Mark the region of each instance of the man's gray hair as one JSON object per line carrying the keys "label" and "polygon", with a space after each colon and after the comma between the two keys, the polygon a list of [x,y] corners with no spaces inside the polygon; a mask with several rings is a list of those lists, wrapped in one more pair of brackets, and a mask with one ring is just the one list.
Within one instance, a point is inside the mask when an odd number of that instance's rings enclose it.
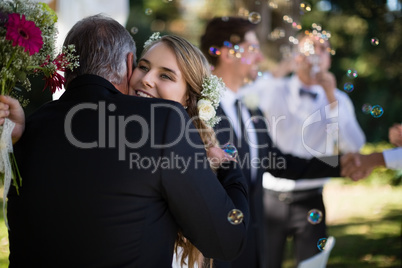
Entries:
{"label": "man's gray hair", "polygon": [[65,47],[71,44],[75,45],[76,52],[79,56],[79,60],[80,66],[72,71],[67,70],[65,73],[66,82],[65,87],[68,88],[68,84],[77,76],[85,74],[92,74],[100,76],[115,84],[119,84],[122,82],[127,70],[127,56],[130,52],[134,54],[134,59],[133,63],[134,67],[136,62],[136,48],[134,40],[126,29],[119,23],[115,20],[102,14],[87,17],[77,22],[68,33],[64,42]]}

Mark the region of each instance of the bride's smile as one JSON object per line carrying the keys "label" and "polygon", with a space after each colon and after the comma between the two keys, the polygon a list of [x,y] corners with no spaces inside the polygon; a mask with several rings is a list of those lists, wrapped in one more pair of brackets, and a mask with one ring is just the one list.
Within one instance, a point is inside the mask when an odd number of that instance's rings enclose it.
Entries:
{"label": "bride's smile", "polygon": [[184,106],[186,106],[187,94],[187,86],[181,70],[177,61],[176,56],[170,47],[163,43],[158,43],[150,48],[139,60],[138,65],[134,70],[133,74],[130,81],[130,94],[137,96],[151,98],[161,98],[175,101],[180,103]]}
{"label": "bride's smile", "polygon": [[156,98],[150,94],[145,92],[141,90],[135,90],[134,92],[136,96],[148,98]]}

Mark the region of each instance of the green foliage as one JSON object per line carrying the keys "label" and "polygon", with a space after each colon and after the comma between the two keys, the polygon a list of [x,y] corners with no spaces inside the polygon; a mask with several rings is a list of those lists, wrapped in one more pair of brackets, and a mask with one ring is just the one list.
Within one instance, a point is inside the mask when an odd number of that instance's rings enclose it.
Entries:
{"label": "green foliage", "polygon": [[[328,235],[334,236],[336,240],[335,245],[331,253],[326,267],[331,268],[350,268],[401,267],[401,242],[400,238],[401,232],[402,212],[402,187],[355,185],[340,186],[332,181],[325,186],[324,193],[324,199],[326,206],[328,231]],[[291,268],[295,267],[292,253],[293,246],[290,239],[287,244],[286,256],[284,268]]]}
{"label": "green foliage", "polygon": [[[332,9],[326,13],[317,9],[318,0],[314,0],[312,4],[312,12],[301,16],[303,29],[309,28],[313,22],[321,24],[323,28],[331,32],[332,36],[330,41],[337,54],[333,57],[332,70],[337,77],[338,87],[342,89],[345,82],[353,82],[355,89],[349,94],[355,106],[357,118],[365,133],[368,142],[376,142],[388,140],[388,129],[392,124],[401,122],[402,88],[402,59],[401,55],[402,31],[402,15],[400,10],[394,11],[387,11],[386,1],[362,0],[348,1],[350,0],[331,1]],[[375,118],[362,112],[361,108],[365,103],[383,106],[384,113],[380,118]],[[358,77],[353,80],[345,76],[348,68],[354,68],[358,73]],[[372,45],[370,40],[375,37],[380,41],[376,47]]]}
{"label": "green foliage", "polygon": [[[283,20],[283,15],[291,15],[296,21],[301,22],[302,29],[310,29],[313,22],[321,24],[324,29],[330,31],[332,35],[330,41],[337,54],[332,57],[333,62],[331,70],[337,78],[338,88],[342,89],[345,82],[352,82],[354,86],[354,91],[348,93],[354,104],[357,118],[366,136],[368,142],[378,142],[387,140],[388,128],[395,123],[401,122],[402,90],[402,59],[401,55],[402,31],[402,17],[401,10],[389,11],[385,0],[351,0],[325,1],[331,4],[331,9],[327,11],[319,10],[319,0],[308,1],[311,5],[313,11],[301,14],[298,5],[302,0],[292,1],[272,1],[280,3],[278,9],[271,9],[266,5],[262,5],[263,1],[243,0],[224,0],[220,1],[208,0],[198,1],[170,0],[159,0],[139,1],[131,1],[131,10],[127,28],[138,27],[138,33],[134,35],[138,49],[138,56],[142,50],[142,45],[154,31],[159,31],[163,34],[172,33],[183,36],[197,45],[199,38],[203,31],[206,21],[215,16],[238,15],[241,6],[251,11],[259,10],[262,16],[261,33],[262,49],[268,58],[267,67],[280,59],[279,46],[289,44],[286,37],[275,41],[266,39],[268,29],[272,30],[277,27],[283,28],[287,33],[287,37],[294,34],[296,30]],[[363,104],[378,105],[383,107],[384,113],[381,117],[375,118],[369,114],[365,114],[362,110]],[[350,67],[358,71],[358,77],[352,80],[346,76],[346,72]],[[375,37],[380,41],[376,47],[372,45],[370,40]],[[149,16],[144,13],[147,7],[153,11]],[[263,23],[269,23],[268,27]]]}
{"label": "green foliage", "polygon": [[[4,221],[3,212],[1,212],[0,215],[0,268],[4,268],[8,267],[9,261],[8,262],[9,250],[8,232]],[[0,205],[2,208],[3,204],[3,189],[1,186],[0,191]]]}
{"label": "green foliage", "polygon": [[[179,8],[179,1],[159,0],[135,1],[130,1],[130,12],[126,27],[132,34],[136,42],[137,48],[137,57],[139,57],[143,49],[143,45],[148,38],[155,32],[167,33],[172,25],[174,20],[180,17]],[[136,28],[137,32],[131,31]]]}

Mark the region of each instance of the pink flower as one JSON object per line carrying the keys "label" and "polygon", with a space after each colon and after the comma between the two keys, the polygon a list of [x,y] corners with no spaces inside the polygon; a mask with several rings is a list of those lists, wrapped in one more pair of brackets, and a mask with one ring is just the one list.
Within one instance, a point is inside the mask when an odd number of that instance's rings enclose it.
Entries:
{"label": "pink flower", "polygon": [[41,34],[42,34],[41,29],[37,27],[33,21],[25,21],[25,15],[20,16],[20,14],[14,13],[8,15],[8,21],[5,25],[7,29],[6,40],[13,41],[13,46],[18,45],[25,48],[25,51],[29,51],[29,54],[32,55],[40,51],[43,45],[43,40]]}

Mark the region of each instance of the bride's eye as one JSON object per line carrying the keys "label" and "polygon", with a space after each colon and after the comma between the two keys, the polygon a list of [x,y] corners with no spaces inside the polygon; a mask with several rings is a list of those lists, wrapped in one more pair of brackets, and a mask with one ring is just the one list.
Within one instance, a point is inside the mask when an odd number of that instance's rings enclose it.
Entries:
{"label": "bride's eye", "polygon": [[147,66],[143,65],[138,65],[140,66],[136,67],[146,72],[150,70],[149,69]]}
{"label": "bride's eye", "polygon": [[165,79],[168,79],[173,81],[173,80],[169,75],[163,74],[160,76]]}

